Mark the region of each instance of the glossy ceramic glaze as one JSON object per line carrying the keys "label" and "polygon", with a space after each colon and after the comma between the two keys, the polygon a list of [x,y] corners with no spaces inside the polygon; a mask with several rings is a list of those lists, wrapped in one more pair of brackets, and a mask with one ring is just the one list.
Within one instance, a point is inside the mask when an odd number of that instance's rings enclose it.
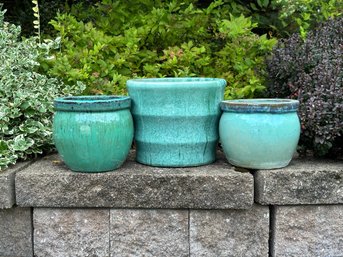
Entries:
{"label": "glossy ceramic glaze", "polygon": [[297,110],[299,102],[295,100],[281,99],[249,99],[244,100],[222,101],[221,106],[223,113],[220,120],[219,131],[221,143],[227,159],[233,165],[247,168],[258,169],[268,169],[279,168],[287,166],[291,160],[297,146],[300,134],[300,123],[297,114]]}
{"label": "glossy ceramic glaze", "polygon": [[54,100],[55,113],[53,121],[53,136],[56,147],[61,157],[67,166],[73,171],[88,172],[100,172],[113,170],[119,167],[125,160],[131,147],[133,136],[133,122],[130,110],[131,100],[129,97],[113,96],[81,96],[79,97],[70,97],[58,98]]}
{"label": "glossy ceramic glaze", "polygon": [[132,107],[131,109],[135,123],[135,140],[137,148],[137,161],[144,164],[155,166],[178,167],[203,165],[215,161],[215,150],[218,139],[218,125],[221,112],[219,105],[223,98],[224,89],[226,84],[225,80],[221,79],[205,78],[160,78],[158,79],[148,79],[128,80],[127,85],[129,94],[132,99]]}

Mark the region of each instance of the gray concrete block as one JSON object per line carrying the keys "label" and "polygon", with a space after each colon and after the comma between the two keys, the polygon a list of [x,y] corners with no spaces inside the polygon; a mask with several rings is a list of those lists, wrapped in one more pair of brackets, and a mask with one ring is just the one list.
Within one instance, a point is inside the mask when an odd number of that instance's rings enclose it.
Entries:
{"label": "gray concrete block", "polygon": [[121,256],[119,257],[141,256],[150,257],[161,256],[166,257],[179,256],[177,257],[189,256],[188,229],[188,210],[149,210],[127,209],[111,209],[111,214],[110,231],[111,235],[110,240],[111,241],[110,256],[114,257]]}
{"label": "gray concrete block", "polygon": [[145,166],[134,162],[132,157],[119,169],[113,172],[89,174],[72,172],[54,155],[36,162],[23,172],[19,172],[16,177],[17,204],[21,206],[46,207],[100,207],[123,208],[170,208],[227,209],[231,208],[240,209],[250,208],[253,203],[253,176],[248,172],[239,172],[225,162],[223,157],[213,164],[199,167],[183,168],[161,168]]}
{"label": "gray concrete block", "polygon": [[343,161],[318,160],[300,159],[295,159],[289,166],[285,168],[274,170],[260,170],[255,173],[255,201],[261,204],[276,205],[318,204],[336,204],[343,203]]}
{"label": "gray concrete block", "polygon": [[273,232],[272,245],[272,257],[339,257],[343,256],[343,205],[320,205],[318,206],[279,206],[275,207],[275,215],[272,228]]}
{"label": "gray concrete block", "polygon": [[28,162],[21,162],[3,171],[0,171],[0,209],[2,209],[11,208],[15,203],[15,173],[27,167],[30,163]]}
{"label": "gray concrete block", "polygon": [[32,215],[31,208],[12,208],[10,209],[0,210],[0,257],[28,257],[33,256],[32,241]]}
{"label": "gray concrete block", "polygon": [[33,217],[34,233],[34,251],[35,257],[80,257],[109,256],[109,209],[59,209],[35,208]]}
{"label": "gray concrete block", "polygon": [[241,256],[248,257],[264,257],[268,256],[269,222],[269,207],[255,205],[254,207],[248,210],[221,210],[216,211],[206,210],[190,210],[190,257],[237,257]]}

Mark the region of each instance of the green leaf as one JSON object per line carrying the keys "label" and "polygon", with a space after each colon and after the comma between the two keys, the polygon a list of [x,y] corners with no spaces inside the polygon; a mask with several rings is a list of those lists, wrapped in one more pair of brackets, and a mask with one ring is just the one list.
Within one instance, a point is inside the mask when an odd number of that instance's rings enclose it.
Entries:
{"label": "green leaf", "polygon": [[8,146],[6,142],[7,141],[0,140],[0,152],[2,156],[2,153],[6,150],[8,150]]}
{"label": "green leaf", "polygon": [[261,1],[262,0],[257,0],[257,3],[259,7],[263,7],[263,5]]}
{"label": "green leaf", "polygon": [[253,9],[251,10],[258,11],[258,9],[255,4],[256,3],[250,3],[250,7]]}
{"label": "green leaf", "polygon": [[269,0],[257,0],[257,2],[259,6],[259,7],[264,8],[268,7],[269,3]]}
{"label": "green leaf", "polygon": [[12,150],[14,151],[18,151],[22,152],[26,150],[31,146],[32,146],[34,142],[31,140],[25,140],[24,136],[23,135],[19,135],[14,138],[13,143],[11,146]]}
{"label": "green leaf", "polygon": [[306,21],[310,20],[311,16],[311,14],[309,13],[303,13],[302,17],[304,21]]}
{"label": "green leaf", "polygon": [[267,8],[269,4],[269,0],[261,0],[262,2],[263,7]]}

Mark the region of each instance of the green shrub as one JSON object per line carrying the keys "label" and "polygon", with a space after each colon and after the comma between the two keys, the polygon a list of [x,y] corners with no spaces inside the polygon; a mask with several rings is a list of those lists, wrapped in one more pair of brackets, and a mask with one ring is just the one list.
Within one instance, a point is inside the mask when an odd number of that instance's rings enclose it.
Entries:
{"label": "green shrub", "polygon": [[[305,38],[308,31],[316,27],[319,23],[338,16],[342,15],[343,11],[343,0],[329,0],[325,1],[321,0],[235,0],[234,3],[239,6],[240,11],[244,13],[244,15],[252,17],[252,21],[258,23],[258,27],[253,31],[259,34],[268,33],[280,38],[289,36],[294,33],[300,33],[303,39]],[[225,2],[233,2],[230,0],[225,0]]]}
{"label": "green shrub", "polygon": [[277,4],[281,6],[281,9],[279,15],[279,19],[284,27],[288,33],[299,32],[302,38],[304,40],[308,31],[315,28],[318,24],[327,20],[330,18],[334,18],[342,15],[343,9],[343,2],[340,0],[329,0],[325,1],[311,0],[275,0]]}
{"label": "green shrub", "polygon": [[326,155],[335,152],[339,155],[339,147],[342,154],[343,117],[343,17],[331,20],[320,26],[315,30],[308,33],[307,39],[303,41],[299,34],[295,34],[287,40],[279,42],[278,47],[273,51],[273,56],[268,62],[268,70],[270,75],[271,83],[268,90],[272,97],[285,97],[299,99],[300,103],[299,113],[302,125],[302,132],[300,142],[304,149],[313,149],[316,155]]}
{"label": "green shrub", "polygon": [[[258,23],[258,27],[252,30],[260,35],[270,33],[278,37],[289,37],[292,33],[301,31],[304,36],[308,30],[315,27],[318,23],[326,20],[331,17],[335,17],[343,13],[343,0],[222,0],[223,4],[222,11],[227,12],[228,11],[236,16],[242,14],[246,17],[251,16],[254,23]],[[78,20],[89,21],[93,18],[87,18],[91,5],[101,1],[97,0],[39,0],[41,30],[43,34],[53,35],[52,27],[48,25],[48,22],[55,17],[57,12],[69,12],[71,8]],[[120,15],[113,19],[109,20],[107,16],[107,8],[111,9],[113,5],[110,1],[103,1],[103,8],[100,8],[104,15],[104,21],[110,21],[108,26],[113,26],[113,30],[121,25],[124,20],[128,19],[128,15],[151,10],[152,7],[159,8],[163,7],[167,1],[137,0],[124,1],[114,7],[119,8],[117,13]],[[34,18],[32,10],[33,5],[31,0],[3,0],[5,7],[8,11],[7,20],[16,24],[21,25],[23,35],[28,36],[34,34],[33,21]],[[192,4],[197,7],[206,8],[213,0],[185,0],[181,2],[187,5]]]}
{"label": "green shrub", "polygon": [[50,60],[42,62],[44,68],[51,75],[61,78],[67,83],[73,84],[77,81],[83,81],[88,86],[84,94],[126,94],[125,83],[127,79],[136,77],[193,76],[219,77],[227,80],[229,85],[225,93],[225,98],[236,98],[251,97],[264,89],[265,69],[264,59],[270,52],[277,40],[267,39],[266,35],[258,36],[251,31],[258,25],[249,19],[242,16],[235,17],[229,13],[234,9],[220,0],[215,1],[205,8],[196,7],[191,0],[187,3],[143,0],[139,1],[116,1],[104,0],[92,7],[74,6],[71,14],[61,14],[51,23],[61,36],[61,48],[56,51]]}
{"label": "green shrub", "polygon": [[55,78],[49,78],[36,72],[39,64],[37,61],[39,54],[39,49],[35,38],[19,40],[20,28],[12,24],[7,23],[3,21],[5,11],[0,11],[0,89],[0,169],[7,167],[9,164],[13,164],[19,159],[25,159],[51,150],[53,147],[51,136],[52,115],[53,109],[52,103],[54,98],[66,94],[80,94],[83,86],[80,84],[76,86],[67,86]]}

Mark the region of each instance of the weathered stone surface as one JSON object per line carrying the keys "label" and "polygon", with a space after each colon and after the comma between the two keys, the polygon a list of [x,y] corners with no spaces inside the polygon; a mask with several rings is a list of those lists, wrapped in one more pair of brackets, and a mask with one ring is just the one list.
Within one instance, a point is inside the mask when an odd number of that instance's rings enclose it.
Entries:
{"label": "weathered stone surface", "polygon": [[207,209],[250,208],[253,203],[253,176],[248,172],[240,172],[235,170],[221,158],[214,164],[205,166],[188,168],[163,168],[151,167],[139,164],[130,159],[119,169],[113,172],[89,174],[72,172],[65,167],[55,155],[37,162],[23,171],[18,173],[16,177],[16,184],[17,204],[21,206],[48,207],[97,207],[126,208],[188,208]]}
{"label": "weathered stone surface", "polygon": [[110,246],[111,257],[122,256],[120,257],[139,256],[151,257],[160,256],[166,257],[179,256],[177,257],[189,256],[188,227],[188,210],[154,210],[122,209],[111,209],[110,235],[111,247]]}
{"label": "weathered stone surface", "polygon": [[31,208],[12,208],[10,209],[0,210],[0,257],[28,257],[33,256],[32,241],[32,215]]}
{"label": "weathered stone surface", "polygon": [[343,256],[343,205],[321,205],[317,206],[279,206],[275,207],[275,216],[272,228],[273,232],[272,245],[272,257],[279,257],[339,257]]}
{"label": "weathered stone surface", "polygon": [[3,171],[0,171],[0,209],[11,208],[15,203],[15,174],[20,170],[21,170],[26,167],[31,163],[28,162],[23,162],[15,165]]}
{"label": "weathered stone surface", "polygon": [[109,209],[57,209],[35,208],[33,217],[34,233],[34,251],[35,257],[68,257],[109,256]]}
{"label": "weathered stone surface", "polygon": [[311,204],[332,204],[343,203],[343,161],[315,160],[308,160],[296,159],[286,168],[274,170],[260,170],[255,173],[255,201],[261,204],[282,205]]}
{"label": "weathered stone surface", "polygon": [[240,256],[249,257],[268,256],[269,222],[269,207],[255,205],[252,209],[246,210],[224,210],[220,211],[200,210],[190,210],[190,257],[222,257],[235,257]]}

